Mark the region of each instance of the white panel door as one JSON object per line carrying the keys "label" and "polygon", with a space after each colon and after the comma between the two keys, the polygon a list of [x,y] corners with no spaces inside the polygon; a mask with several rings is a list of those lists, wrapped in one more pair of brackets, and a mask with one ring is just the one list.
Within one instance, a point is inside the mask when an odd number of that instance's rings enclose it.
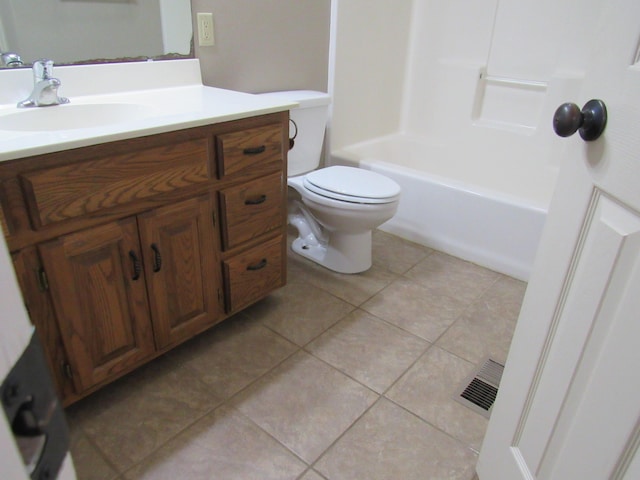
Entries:
{"label": "white panel door", "polygon": [[590,0],[582,3],[582,8],[601,8],[599,29],[574,32],[577,39],[594,48],[582,91],[572,100],[581,105],[591,98],[601,98],[607,105],[609,117],[604,135],[594,142],[583,142],[578,134],[568,139],[568,155],[563,166],[515,334],[499,393],[479,459],[477,470],[481,480],[515,480],[519,479],[560,480],[640,479],[640,253],[640,2],[636,0]]}

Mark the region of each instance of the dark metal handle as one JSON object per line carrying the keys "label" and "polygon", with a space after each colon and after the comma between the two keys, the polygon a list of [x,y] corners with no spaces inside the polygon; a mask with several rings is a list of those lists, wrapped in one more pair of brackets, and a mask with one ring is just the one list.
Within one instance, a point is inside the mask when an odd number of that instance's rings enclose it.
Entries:
{"label": "dark metal handle", "polygon": [[247,266],[246,270],[249,271],[254,271],[259,270],[267,266],[267,262],[268,263],[266,258],[263,258],[261,261],[256,264]]}
{"label": "dark metal handle", "polygon": [[265,202],[267,198],[267,194],[263,194],[259,196],[254,198],[246,199],[244,203],[246,204],[244,205],[257,205]]}
{"label": "dark metal handle", "polygon": [[604,131],[607,121],[607,111],[606,106],[602,100],[592,99],[585,104],[582,110],[574,103],[563,103],[556,111],[553,118],[553,127],[556,134],[562,137],[568,137],[579,131],[581,137],[586,141],[592,141],[597,139]]}
{"label": "dark metal handle", "polygon": [[158,248],[157,244],[153,243],[152,245],[151,243],[151,249],[153,250],[154,254],[153,268],[152,268],[154,273],[156,273],[160,271],[162,266],[162,260],[159,248]]}
{"label": "dark metal handle", "polygon": [[246,155],[254,155],[259,154],[265,152],[266,148],[265,144],[258,147],[254,147],[246,148],[242,152]]}
{"label": "dark metal handle", "polygon": [[129,255],[132,261],[133,265],[133,273],[132,280],[135,281],[139,279],[142,267],[140,262],[138,258],[133,250],[129,251]]}
{"label": "dark metal handle", "polygon": [[295,140],[298,134],[298,127],[296,123],[293,119],[290,118],[289,121],[293,126],[295,130],[294,131],[293,135],[289,138],[289,151],[293,148],[295,144]]}

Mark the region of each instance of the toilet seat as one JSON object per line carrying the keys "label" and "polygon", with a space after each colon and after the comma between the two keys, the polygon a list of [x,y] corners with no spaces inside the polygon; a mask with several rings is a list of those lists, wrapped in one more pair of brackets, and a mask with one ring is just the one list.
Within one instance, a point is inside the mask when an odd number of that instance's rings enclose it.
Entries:
{"label": "toilet seat", "polygon": [[340,166],[332,166],[311,172],[304,176],[303,183],[304,188],[319,195],[333,199],[352,203],[371,204],[381,204],[394,202],[398,199],[400,192],[400,186],[391,179],[372,171],[352,167]]}

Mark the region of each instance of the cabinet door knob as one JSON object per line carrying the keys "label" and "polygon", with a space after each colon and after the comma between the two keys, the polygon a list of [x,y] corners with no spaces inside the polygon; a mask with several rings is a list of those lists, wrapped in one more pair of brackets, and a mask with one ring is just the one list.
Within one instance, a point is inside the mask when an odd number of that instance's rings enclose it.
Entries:
{"label": "cabinet door knob", "polygon": [[129,255],[132,261],[133,267],[133,275],[131,279],[134,281],[138,280],[140,276],[141,270],[141,264],[137,256],[133,250],[129,251]]}
{"label": "cabinet door knob", "polygon": [[258,147],[253,147],[245,148],[242,152],[246,155],[255,155],[263,153],[266,149],[266,145],[262,145]]}
{"label": "cabinet door knob", "polygon": [[259,262],[257,263],[252,265],[248,265],[246,269],[248,271],[254,271],[259,270],[266,267],[268,262],[266,258],[264,258]]}
{"label": "cabinet door knob", "polygon": [[154,257],[153,266],[152,268],[154,273],[156,273],[160,271],[162,266],[162,259],[161,254],[158,245],[154,243],[150,245],[154,253]]}
{"label": "cabinet door knob", "polygon": [[256,197],[247,199],[244,201],[245,205],[256,205],[261,204],[265,202],[267,198],[267,194],[263,194]]}

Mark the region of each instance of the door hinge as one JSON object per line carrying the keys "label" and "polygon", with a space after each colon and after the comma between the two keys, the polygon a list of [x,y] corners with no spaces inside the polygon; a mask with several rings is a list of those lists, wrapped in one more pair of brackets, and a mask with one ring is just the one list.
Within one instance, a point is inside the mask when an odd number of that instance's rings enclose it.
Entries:
{"label": "door hinge", "polygon": [[212,213],[212,217],[213,227],[216,227],[217,222],[216,219],[216,215],[215,211],[213,212]]}
{"label": "door hinge", "polygon": [[63,372],[65,376],[69,379],[72,379],[73,377],[73,372],[71,367],[69,363],[64,363],[63,366]]}
{"label": "door hinge", "polygon": [[222,291],[219,287],[217,290],[218,298],[219,305],[223,303],[223,298]]}
{"label": "door hinge", "polygon": [[48,291],[49,289],[49,285],[47,276],[45,271],[43,267],[40,267],[37,271],[37,278],[39,290],[42,292]]}

